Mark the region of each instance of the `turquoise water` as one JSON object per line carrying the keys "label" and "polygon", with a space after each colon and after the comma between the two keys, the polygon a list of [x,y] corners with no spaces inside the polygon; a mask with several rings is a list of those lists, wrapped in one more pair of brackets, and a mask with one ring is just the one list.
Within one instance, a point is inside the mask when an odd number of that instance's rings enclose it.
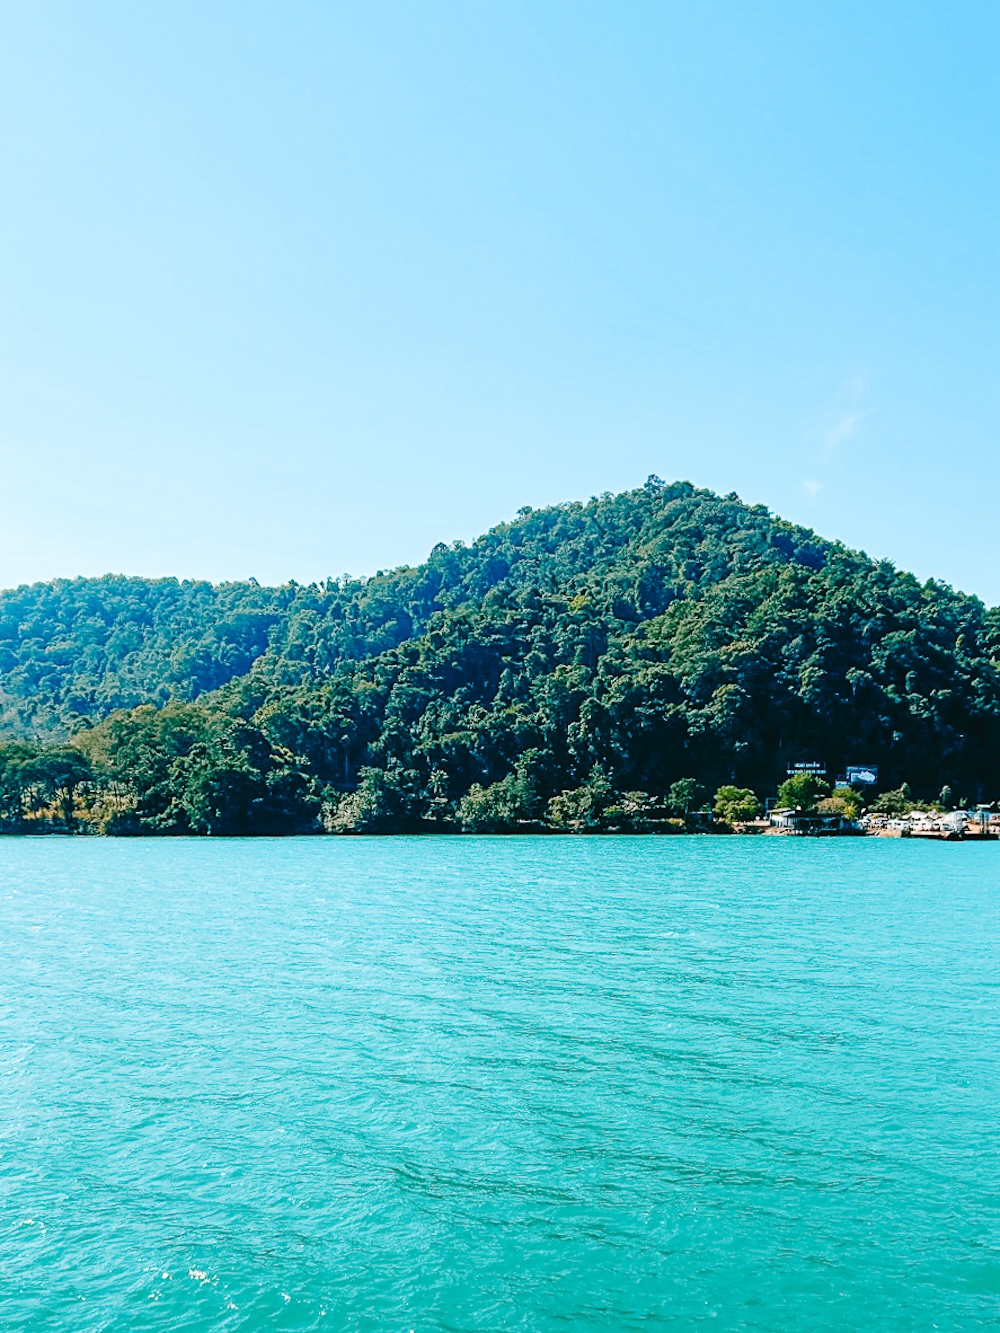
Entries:
{"label": "turquoise water", "polygon": [[4,1329],[538,1330],[727,1329],[987,1329],[1000,1319],[1000,1006],[1000,846],[740,839],[29,840],[0,839],[0,1325]]}

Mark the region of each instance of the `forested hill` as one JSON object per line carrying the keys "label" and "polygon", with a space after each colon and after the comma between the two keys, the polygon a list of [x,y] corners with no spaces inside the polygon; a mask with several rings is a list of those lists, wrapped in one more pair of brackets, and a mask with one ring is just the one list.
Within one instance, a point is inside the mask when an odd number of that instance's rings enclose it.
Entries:
{"label": "forested hill", "polygon": [[[130,727],[157,727],[165,768],[183,766],[191,746],[215,746],[219,765],[256,772],[265,785],[280,770],[315,814],[375,787],[389,825],[417,827],[448,816],[471,791],[520,783],[521,816],[559,792],[596,782],[615,792],[661,794],[683,776],[773,789],[789,761],[818,758],[830,765],[881,763],[885,780],[935,794],[946,781],[976,796],[1000,794],[1000,617],[977,599],[898,571],[737,500],[653,478],[640,490],[520,514],[470,544],[438,545],[424,564],[360,579],[276,588],[112,577],[56,581],[0,593],[0,726],[7,737],[54,744],[76,734],[89,762],[137,790],[143,781],[114,750]],[[179,792],[166,785],[154,818],[196,826]]]}
{"label": "forested hill", "polygon": [[9,734],[59,735],[138,703],[195,698],[247,672],[261,656],[304,664],[323,674],[340,661],[371,657],[424,632],[435,613],[480,607],[506,594],[588,599],[586,616],[579,600],[569,619],[620,629],[656,617],[677,597],[695,598],[730,575],[766,564],[796,563],[819,569],[832,548],[809,532],[774,520],[768,512],[682,485],[660,488],[654,483],[639,491],[536,511],[522,510],[515,522],[498,526],[470,546],[439,544],[423,566],[382,573],[373,579],[265,588],[254,582],[221,584],[117,576],[57,581],[0,592],[0,725]]}

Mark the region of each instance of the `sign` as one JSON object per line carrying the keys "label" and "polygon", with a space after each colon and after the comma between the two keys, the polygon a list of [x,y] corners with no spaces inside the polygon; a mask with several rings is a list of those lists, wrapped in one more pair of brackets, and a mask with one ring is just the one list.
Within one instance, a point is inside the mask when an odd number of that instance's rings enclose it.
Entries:
{"label": "sign", "polygon": [[878,765],[869,765],[867,766],[848,766],[846,770],[846,780],[849,785],[875,786],[878,782]]}
{"label": "sign", "polygon": [[804,773],[810,773],[820,775],[824,775],[826,771],[825,764],[815,761],[808,762],[800,762],[788,765],[787,770],[788,776]]}

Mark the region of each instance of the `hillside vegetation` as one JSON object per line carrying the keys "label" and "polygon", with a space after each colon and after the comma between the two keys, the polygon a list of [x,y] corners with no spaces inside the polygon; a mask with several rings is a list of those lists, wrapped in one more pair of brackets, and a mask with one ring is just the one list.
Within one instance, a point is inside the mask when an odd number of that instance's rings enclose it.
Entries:
{"label": "hillside vegetation", "polygon": [[933,797],[946,785],[970,801],[1000,795],[1000,617],[975,598],[896,570],[737,500],[653,478],[640,490],[534,511],[526,509],[470,544],[438,545],[424,564],[368,578],[272,588],[113,577],[57,581],[0,593],[0,821],[10,830],[43,822],[121,832],[264,832],[663,826],[695,792],[728,784],[772,794],[792,761],[820,759],[834,772],[852,763],[879,763],[883,783]]}

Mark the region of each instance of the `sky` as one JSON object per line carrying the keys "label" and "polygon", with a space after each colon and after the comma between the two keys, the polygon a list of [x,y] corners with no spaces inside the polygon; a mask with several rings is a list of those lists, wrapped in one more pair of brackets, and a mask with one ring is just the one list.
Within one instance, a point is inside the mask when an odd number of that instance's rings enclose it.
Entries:
{"label": "sky", "polygon": [[518,510],[640,485],[652,473],[738,495],[901,566],[1000,602],[1000,80],[1000,6],[990,3],[864,2],[453,0],[176,0],[0,3],[0,585],[102,572],[300,583],[420,561],[438,540],[470,539]]}

